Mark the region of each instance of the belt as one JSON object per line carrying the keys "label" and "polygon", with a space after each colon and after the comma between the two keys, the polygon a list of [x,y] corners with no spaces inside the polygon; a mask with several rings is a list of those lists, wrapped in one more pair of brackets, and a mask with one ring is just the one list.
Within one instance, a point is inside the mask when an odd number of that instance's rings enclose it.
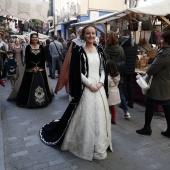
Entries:
{"label": "belt", "polygon": [[[26,72],[32,72],[30,73],[34,72],[35,73],[35,71],[33,69],[33,68],[29,69],[26,69]],[[38,72],[38,71],[42,72],[40,71],[45,71],[45,69],[40,68],[36,71]]]}

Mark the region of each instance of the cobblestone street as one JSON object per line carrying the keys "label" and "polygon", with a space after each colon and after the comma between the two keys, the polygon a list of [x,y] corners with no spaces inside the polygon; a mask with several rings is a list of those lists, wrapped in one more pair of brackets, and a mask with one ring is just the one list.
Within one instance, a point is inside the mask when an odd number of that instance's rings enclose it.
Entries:
{"label": "cobblestone street", "polygon": [[[52,102],[48,107],[41,109],[32,109],[20,108],[16,106],[15,102],[8,102],[6,100],[11,90],[9,80],[5,80],[6,88],[0,87],[1,112],[0,119],[0,169],[3,170],[158,170],[162,169],[166,170],[170,169],[169,163],[170,155],[170,139],[163,136],[160,133],[166,129],[166,123],[164,117],[158,115],[153,117],[152,128],[153,132],[151,136],[142,136],[135,133],[136,129],[142,128],[144,121],[144,108],[135,104],[133,109],[128,109],[132,116],[130,120],[126,120],[122,118],[122,110],[117,107],[117,124],[112,126],[112,134],[113,154],[108,150],[108,156],[105,160],[99,161],[95,160],[91,162],[80,159],[68,152],[61,151],[59,146],[55,147],[50,147],[43,144],[39,138],[39,129],[46,123],[56,118],[60,118],[68,104],[68,95],[66,94],[64,89],[55,96]],[[54,89],[56,84],[56,80],[51,80]]]}

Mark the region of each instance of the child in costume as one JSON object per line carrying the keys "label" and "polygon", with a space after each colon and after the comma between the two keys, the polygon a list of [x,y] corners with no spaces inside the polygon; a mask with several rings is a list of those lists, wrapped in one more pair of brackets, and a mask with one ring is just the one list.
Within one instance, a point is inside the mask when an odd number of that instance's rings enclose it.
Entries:
{"label": "child in costume", "polygon": [[108,88],[109,86],[108,91],[109,96],[108,98],[108,102],[111,114],[111,120],[112,124],[116,124],[116,113],[114,105],[116,105],[120,103],[121,102],[120,97],[118,86],[120,79],[120,75],[117,69],[117,67],[114,61],[112,60],[107,60],[106,69],[107,67],[108,79]]}
{"label": "child in costume", "polygon": [[5,60],[5,64],[6,68],[7,76],[10,80],[11,84],[11,88],[14,88],[15,83],[16,79],[16,73],[17,63],[14,56],[15,54],[15,52],[10,50],[8,51],[7,52],[7,59]]}

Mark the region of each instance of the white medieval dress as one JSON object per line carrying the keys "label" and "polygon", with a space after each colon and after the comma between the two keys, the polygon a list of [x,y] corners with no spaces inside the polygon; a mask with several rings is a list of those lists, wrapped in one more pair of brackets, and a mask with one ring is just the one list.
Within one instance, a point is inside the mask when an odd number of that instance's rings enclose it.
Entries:
{"label": "white medieval dress", "polygon": [[111,131],[111,118],[107,99],[104,87],[102,86],[99,91],[95,92],[91,92],[88,87],[92,83],[96,84],[100,82],[104,83],[105,76],[104,69],[101,72],[101,76],[99,76],[99,70],[100,64],[99,53],[89,53],[87,55],[89,71],[88,78],[81,74],[81,78],[85,88],[82,95],[78,105],[69,125],[64,138],[61,148],[63,151],[67,150],[72,153],[76,156],[84,159],[92,161],[92,159],[105,159],[107,156],[107,150],[109,147],[112,152]]}

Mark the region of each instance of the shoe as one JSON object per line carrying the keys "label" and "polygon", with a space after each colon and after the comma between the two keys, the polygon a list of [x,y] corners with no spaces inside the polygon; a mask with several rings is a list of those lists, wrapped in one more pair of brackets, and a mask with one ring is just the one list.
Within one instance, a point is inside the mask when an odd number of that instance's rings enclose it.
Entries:
{"label": "shoe", "polygon": [[113,124],[116,124],[116,121],[111,120],[112,125]]}
{"label": "shoe", "polygon": [[152,130],[151,127],[147,127],[145,125],[142,129],[138,130],[136,130],[136,133],[143,135],[151,135],[152,134]]}
{"label": "shoe", "polygon": [[122,117],[126,119],[129,119],[131,117],[129,112],[126,112]]}
{"label": "shoe", "polygon": [[170,138],[170,133],[167,131],[163,131],[165,132],[161,132],[162,135]]}
{"label": "shoe", "polygon": [[133,108],[133,104],[132,103],[128,103],[127,105],[129,108]]}
{"label": "shoe", "polygon": [[4,87],[5,87],[5,84],[3,80],[1,78],[0,80],[0,84]]}

